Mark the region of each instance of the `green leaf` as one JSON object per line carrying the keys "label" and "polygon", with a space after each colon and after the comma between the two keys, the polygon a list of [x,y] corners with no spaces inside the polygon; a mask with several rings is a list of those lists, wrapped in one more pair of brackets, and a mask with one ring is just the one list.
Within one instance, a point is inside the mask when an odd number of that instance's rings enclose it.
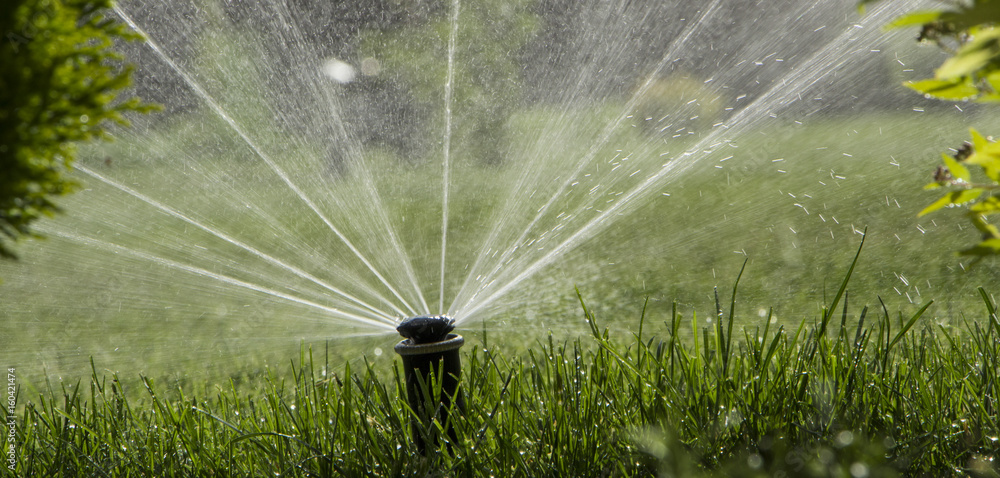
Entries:
{"label": "green leaf", "polygon": [[986,74],[985,78],[987,82],[994,92],[1000,92],[1000,69],[994,69]]}
{"label": "green leaf", "polygon": [[969,256],[987,256],[1000,254],[1000,239],[992,238],[983,241],[978,244],[977,245],[959,252],[960,255]]}
{"label": "green leaf", "polygon": [[973,145],[974,149],[978,151],[986,148],[989,143],[989,141],[984,137],[976,130],[970,127],[970,135],[973,141]]}
{"label": "green leaf", "polygon": [[983,237],[996,238],[1000,238],[1000,231],[993,225],[988,222],[983,214],[969,213],[970,218],[975,228],[985,236]]}
{"label": "green leaf", "polygon": [[978,33],[975,38],[959,48],[955,55],[944,62],[935,72],[935,78],[942,80],[949,79],[957,79],[967,75],[982,74],[980,71],[1000,56],[1000,29],[988,28]]}
{"label": "green leaf", "polygon": [[994,182],[1000,182],[1000,144],[988,141],[973,130],[974,153],[966,159],[966,163],[980,166],[983,170],[985,175]]}
{"label": "green leaf", "polygon": [[918,218],[929,213],[947,206],[958,206],[974,200],[982,194],[983,190],[978,188],[950,192],[921,211],[918,215]]}
{"label": "green leaf", "polygon": [[1000,161],[994,156],[994,161],[988,166],[983,167],[984,172],[992,181],[996,183],[1000,183]]}
{"label": "green leaf", "polygon": [[974,214],[985,215],[1000,213],[1000,197],[994,196],[990,196],[985,199],[976,203],[970,207],[969,211]]}
{"label": "green leaf", "polygon": [[971,175],[968,169],[963,165],[950,156],[942,152],[942,157],[946,166],[949,170],[954,178],[964,182],[969,182],[971,179]]}
{"label": "green leaf", "polygon": [[996,93],[990,93],[988,94],[982,94],[974,100],[978,103],[1000,103],[1000,94]]}
{"label": "green leaf", "polygon": [[935,72],[935,78],[944,80],[947,79],[957,79],[972,74],[981,69],[985,66],[994,58],[995,54],[988,50],[979,50],[975,51],[963,53],[961,51],[954,56],[945,61]]}
{"label": "green leaf", "polygon": [[978,153],[983,153],[989,156],[1000,156],[1000,143],[992,141],[992,138],[989,138],[984,146],[979,149]]}
{"label": "green leaf", "polygon": [[953,79],[928,79],[917,81],[905,82],[904,86],[912,89],[924,95],[939,99],[957,101],[963,101],[978,96],[980,91],[974,84],[971,77],[967,76]]}
{"label": "green leaf", "polygon": [[865,13],[866,5],[871,4],[869,3],[874,3],[879,0],[860,0],[858,3],[858,12],[863,15]]}
{"label": "green leaf", "polygon": [[885,28],[887,30],[907,27],[917,25],[921,25],[938,20],[944,12],[942,11],[918,11],[899,17],[888,24]]}

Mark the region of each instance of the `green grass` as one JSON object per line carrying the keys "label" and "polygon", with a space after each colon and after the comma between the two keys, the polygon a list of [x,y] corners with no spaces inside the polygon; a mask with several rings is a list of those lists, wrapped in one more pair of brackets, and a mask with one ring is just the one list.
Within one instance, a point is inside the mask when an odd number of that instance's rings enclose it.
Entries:
{"label": "green grass", "polygon": [[[651,318],[655,312],[644,309],[627,337],[611,333],[581,299],[592,337],[570,341],[541,338],[522,355],[501,352],[488,337],[465,346],[462,383],[467,405],[463,418],[454,422],[460,439],[422,457],[409,439],[411,412],[404,403],[398,360],[389,368],[366,361],[330,366],[304,350],[287,373],[267,372],[196,394],[189,389],[94,372],[89,384],[52,386],[33,397],[21,389],[16,438],[17,476],[869,476],[998,476],[1000,329],[996,304],[982,288],[983,314],[958,331],[932,322],[923,315],[927,305],[911,316],[892,316],[884,303],[864,308],[848,302],[847,287],[858,258],[817,318],[790,329],[766,319],[737,328],[737,286],[726,308],[718,300],[713,314],[682,316],[675,304],[661,325]],[[438,433],[449,424],[433,424],[425,432]]]}
{"label": "green grass", "polygon": [[[852,281],[854,290],[881,293],[896,310],[911,314],[929,297],[939,300],[930,313],[943,322],[960,326],[961,318],[979,309],[976,287],[996,282],[996,260],[965,272],[952,252],[978,238],[961,215],[946,210],[918,220],[915,214],[936,196],[921,190],[945,146],[967,137],[964,118],[944,113],[893,114],[816,118],[804,125],[769,123],[733,138],[735,147],[701,159],[681,176],[666,181],[647,198],[634,201],[635,208],[505,296],[485,325],[492,330],[534,315],[533,327],[563,332],[578,307],[571,291],[576,284],[615,329],[646,296],[654,307],[669,307],[674,299],[685,315],[711,301],[711,287],[725,283],[748,257],[751,280],[744,283],[738,326],[772,306],[779,323],[791,328],[823,305],[825,291],[838,285],[837,258],[851,253],[854,230],[869,225],[865,266]],[[127,254],[119,247],[217,273],[324,304],[344,305],[326,290],[82,173],[83,190],[63,204],[67,212],[44,226],[97,240],[93,245],[55,237],[23,244],[21,261],[0,263],[0,295],[22,299],[0,301],[0,314],[17,324],[0,341],[12,351],[25,380],[41,381],[46,375],[76,377],[87,374],[89,355],[102,367],[160,378],[180,370],[215,369],[223,378],[229,369],[280,365],[302,340],[318,344],[331,335],[372,331],[345,321],[335,323],[328,313]],[[85,150],[79,164],[349,292],[371,298],[364,285],[381,288],[321,221],[216,116],[194,114],[169,120],[163,127],[122,136],[120,141]],[[547,126],[559,126],[535,156],[532,143],[501,166],[488,166],[457,153],[454,164],[446,298],[450,300],[479,254],[514,181],[527,170],[541,190],[549,193],[592,145],[603,129],[624,107],[613,102],[579,109],[569,116],[541,108],[520,112],[510,121],[513,136],[529,138]],[[432,159],[401,158],[385,151],[365,151],[373,181],[426,296],[436,310],[440,263],[440,165]],[[320,157],[305,143],[295,143],[273,155],[315,199],[344,200],[351,207],[324,207],[334,222],[369,255],[400,291],[408,288],[377,224],[369,221],[366,183],[350,168],[343,177],[318,175]],[[625,124],[596,155],[595,165],[625,150],[646,172],[659,168],[661,142],[641,127]],[[531,201],[515,204],[500,234],[510,246],[548,196],[540,193]],[[559,214],[602,202],[579,190],[551,209],[528,238],[558,228]],[[627,190],[644,176],[603,172],[596,175],[616,185],[609,192]],[[545,252],[521,249],[508,270],[514,275]],[[560,232],[563,239],[594,215],[584,210]],[[675,155],[690,143],[669,145]],[[578,319],[569,334],[583,330]],[[847,179],[830,179],[833,171]]]}

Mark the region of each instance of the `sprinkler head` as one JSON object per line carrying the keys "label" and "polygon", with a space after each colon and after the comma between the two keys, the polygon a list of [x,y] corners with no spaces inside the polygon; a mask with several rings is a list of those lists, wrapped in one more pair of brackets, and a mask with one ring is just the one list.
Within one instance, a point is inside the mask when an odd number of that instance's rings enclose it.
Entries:
{"label": "sprinkler head", "polygon": [[447,338],[449,333],[454,329],[455,320],[445,315],[428,315],[411,317],[401,322],[396,329],[400,335],[411,340],[412,344],[423,344],[443,341]]}
{"label": "sprinkler head", "polygon": [[[443,315],[410,317],[398,325],[397,330],[405,339],[396,344],[394,349],[402,358],[409,407],[416,413],[411,419],[414,443],[421,455],[438,448],[439,438],[432,425],[433,421],[443,424],[449,441],[447,443],[449,451],[458,438],[454,423],[464,413],[465,405],[460,386],[461,364],[459,349],[465,342],[462,336],[450,333],[454,328],[455,320]],[[433,383],[440,383],[440,393],[433,392]]]}

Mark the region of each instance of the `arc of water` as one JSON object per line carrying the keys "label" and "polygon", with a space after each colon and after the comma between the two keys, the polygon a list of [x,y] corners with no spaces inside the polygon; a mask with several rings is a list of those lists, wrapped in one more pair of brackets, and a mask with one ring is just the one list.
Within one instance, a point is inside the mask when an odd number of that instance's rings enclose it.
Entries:
{"label": "arc of water", "polygon": [[[268,262],[322,287],[365,309],[370,311],[392,323],[391,315],[339,289],[328,284],[309,273],[282,261],[234,238],[223,232],[192,219],[176,210],[124,185],[111,180],[83,165],[76,165],[75,168],[91,177],[134,197],[173,217],[181,220],[213,235],[250,253]],[[383,297],[377,297],[391,306],[400,314],[405,313],[393,305]]]}
{"label": "arc of water", "polygon": [[[850,42],[851,38],[858,28],[864,28],[864,24],[881,24],[889,18],[898,14],[899,9],[884,5],[867,14],[862,25],[853,26],[847,29],[825,47],[814,54],[797,69],[806,73],[789,82],[782,82],[775,85],[731,118],[729,124],[716,129],[691,148],[689,152],[699,151],[707,146],[719,144],[717,140],[723,131],[733,132],[742,128],[752,113],[770,109],[771,100],[779,95],[782,90],[801,91],[813,85],[830,73],[831,68],[821,68],[821,62],[835,56],[834,52]],[[637,197],[650,190],[652,186],[672,172],[680,172],[693,166],[695,161],[684,163],[672,161],[663,165],[660,170],[635,187],[608,208],[543,256],[526,267],[518,274],[484,299],[471,306],[472,299],[466,302],[454,315],[461,320],[466,320],[506,293],[523,280],[533,275],[552,262],[561,254],[570,250],[608,224],[607,218],[617,214],[624,207],[628,205]]]}
{"label": "arc of water", "polygon": [[339,229],[320,211],[318,207],[267,154],[262,151],[257,145],[209,94],[183,69],[172,60],[119,5],[115,4],[113,9],[133,30],[145,38],[145,43],[164,61],[208,104],[210,108],[226,122],[240,137],[282,180],[328,227],[377,278],[403,305],[406,310],[415,315],[416,311],[375,267]]}
{"label": "arc of water", "polygon": [[[104,241],[85,236],[57,230],[45,230],[46,234],[62,238],[111,253],[127,255],[174,269],[217,280],[226,284],[243,288],[298,304],[317,309],[341,318],[388,330],[394,329],[394,324],[376,320],[347,312],[262,286],[214,272],[198,267]],[[316,322],[324,322],[315,318]]]}
{"label": "arc of water", "polygon": [[[657,76],[673,59],[694,33],[699,26],[716,11],[723,0],[714,0],[701,13],[696,21],[689,23],[678,37],[673,40],[665,53],[647,79],[631,97],[615,120],[606,125],[598,140],[578,162],[573,172],[569,174],[560,186],[537,212],[526,228],[503,254],[491,271],[482,276],[482,284],[489,284],[509,258],[524,242],[527,236],[565,190],[570,187],[576,176],[590,163],[613,136],[615,132],[628,117],[630,111],[634,109],[643,96],[654,84]],[[478,277],[478,270],[496,241],[502,228],[498,223],[492,229],[489,237],[460,290],[468,290],[474,277]],[[449,308],[453,309],[461,297],[457,297]],[[463,307],[473,298],[469,297]],[[511,190],[516,191],[521,189],[518,187]]]}
{"label": "arc of water", "polygon": [[[361,174],[367,187],[375,218],[377,218],[403,268],[407,278],[423,311],[427,313],[431,312],[408,256],[404,251],[397,234],[391,225],[381,200],[375,190],[374,181],[367,167],[361,167]],[[288,3],[277,3],[277,13],[281,18],[284,25],[294,25],[294,21],[288,10]],[[316,88],[314,82],[311,89],[333,106],[336,102],[330,94],[330,89]],[[285,31],[293,35],[295,44],[309,44],[299,29],[290,28]],[[339,136],[344,137],[350,136],[346,130],[340,116],[336,115],[333,123]],[[352,155],[358,157],[360,162],[364,165],[364,157],[354,149],[350,147]]]}
{"label": "arc of water", "polygon": [[442,210],[442,240],[441,244],[439,309],[440,313],[444,312],[445,279],[446,267],[449,208],[450,172],[450,148],[452,132],[452,98],[453,90],[455,53],[457,46],[458,24],[460,4],[458,0],[452,2],[451,25],[449,36],[446,80],[444,89],[445,119],[445,127],[443,143],[443,187]]}

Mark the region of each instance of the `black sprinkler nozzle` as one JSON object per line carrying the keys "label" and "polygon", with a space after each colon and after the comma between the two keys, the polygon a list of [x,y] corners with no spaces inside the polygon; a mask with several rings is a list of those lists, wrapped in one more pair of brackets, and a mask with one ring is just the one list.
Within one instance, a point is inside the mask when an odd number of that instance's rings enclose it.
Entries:
{"label": "black sprinkler nozzle", "polygon": [[[459,350],[465,340],[459,335],[449,333],[454,329],[454,319],[441,315],[413,317],[405,320],[397,327],[397,331],[405,338],[393,348],[402,358],[409,405],[416,414],[411,422],[414,443],[421,454],[425,454],[428,448],[435,449],[438,445],[438,439],[431,424],[435,419],[444,426],[449,439],[448,448],[458,439],[454,424],[455,416],[449,417],[449,410],[456,410],[463,414],[465,407],[460,385],[461,365]],[[435,396],[432,385],[436,381],[441,382],[441,395]]]}
{"label": "black sprinkler nozzle", "polygon": [[454,328],[455,320],[445,315],[427,316],[418,316],[409,318],[401,322],[397,329],[400,335],[411,340],[415,344],[419,344],[444,341]]}

